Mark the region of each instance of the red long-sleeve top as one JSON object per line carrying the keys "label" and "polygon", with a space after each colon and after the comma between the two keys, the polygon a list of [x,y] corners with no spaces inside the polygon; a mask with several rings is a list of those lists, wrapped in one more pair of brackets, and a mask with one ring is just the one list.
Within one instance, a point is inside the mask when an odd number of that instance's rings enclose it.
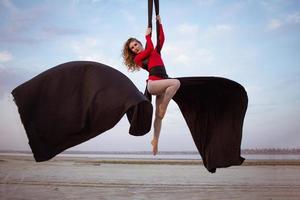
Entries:
{"label": "red long-sleeve top", "polygon": [[[164,67],[164,64],[160,54],[158,52],[158,48],[162,48],[165,39],[164,34],[162,24],[159,24],[159,44],[156,45],[155,50],[151,39],[151,34],[146,35],[146,48],[141,52],[135,56],[134,60],[136,64],[142,67],[144,66],[144,62],[148,59],[147,68],[146,70],[149,71],[153,67],[157,67],[159,66]],[[148,79],[151,80],[160,80],[163,78],[155,76],[151,76],[149,75]]]}

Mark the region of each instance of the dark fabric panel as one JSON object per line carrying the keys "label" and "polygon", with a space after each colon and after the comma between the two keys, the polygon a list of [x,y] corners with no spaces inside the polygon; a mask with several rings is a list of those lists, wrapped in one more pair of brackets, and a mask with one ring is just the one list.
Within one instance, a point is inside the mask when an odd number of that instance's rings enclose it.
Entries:
{"label": "dark fabric panel", "polygon": [[133,135],[143,135],[150,131],[152,116],[152,105],[127,77],[118,71],[108,66],[96,62],[80,61],[75,61],[59,65],[44,72],[14,89],[12,93],[20,114],[21,119],[26,131],[32,151],[37,162],[48,160],[66,149],[86,141],[114,127],[126,112],[131,124],[129,133]]}
{"label": "dark fabric panel", "polygon": [[203,160],[205,167],[211,172],[215,172],[216,168],[225,167],[242,164],[244,160],[240,155],[240,150],[242,135],[242,130],[244,118],[246,112],[248,101],[247,94],[244,88],[239,84],[233,81],[224,78],[212,77],[186,77],[182,78],[178,78],[182,84],[173,99],[178,105],[189,128],[196,146]]}

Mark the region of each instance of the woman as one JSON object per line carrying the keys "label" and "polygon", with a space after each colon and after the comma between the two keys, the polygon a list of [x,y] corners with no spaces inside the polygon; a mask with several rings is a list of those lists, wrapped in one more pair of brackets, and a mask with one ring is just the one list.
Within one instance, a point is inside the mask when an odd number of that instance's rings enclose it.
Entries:
{"label": "woman", "polygon": [[139,70],[141,67],[149,72],[149,76],[147,82],[147,89],[150,94],[156,96],[156,107],[154,123],[154,132],[153,139],[151,143],[153,147],[153,155],[156,155],[158,151],[158,141],[161,129],[162,120],[166,112],[168,104],[172,98],[176,93],[180,86],[180,81],[176,79],[170,79],[166,73],[163,61],[160,55],[160,49],[162,48],[164,41],[164,34],[160,16],[157,14],[156,19],[159,23],[159,38],[157,46],[154,48],[151,38],[152,29],[148,27],[146,33],[146,48],[143,47],[140,41],[134,38],[129,38],[124,45],[123,52],[123,56],[124,62],[128,69],[132,71]]}

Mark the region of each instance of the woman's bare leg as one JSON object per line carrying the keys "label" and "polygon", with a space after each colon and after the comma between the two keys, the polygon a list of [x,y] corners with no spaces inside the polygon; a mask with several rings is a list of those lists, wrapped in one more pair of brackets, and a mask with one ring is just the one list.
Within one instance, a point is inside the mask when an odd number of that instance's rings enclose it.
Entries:
{"label": "woman's bare leg", "polygon": [[152,148],[153,154],[154,155],[156,155],[158,151],[158,142],[161,129],[162,122],[162,118],[159,115],[159,110],[158,108],[161,103],[163,100],[163,96],[161,95],[157,95],[156,98],[156,107],[154,123],[154,131],[153,140],[151,142],[153,149]]}
{"label": "woman's bare leg", "polygon": [[153,81],[149,80],[148,83],[148,91],[153,95],[162,95],[164,96],[162,101],[158,107],[157,108],[159,113],[157,114],[162,118],[163,118],[166,112],[167,108],[168,105],[173,96],[175,95],[177,91],[180,86],[180,84],[179,80],[175,79],[165,79],[161,80],[157,80]]}
{"label": "woman's bare leg", "polygon": [[151,142],[153,149],[153,155],[156,155],[158,151],[158,141],[161,129],[162,120],[165,114],[168,105],[173,96],[175,95],[177,91],[180,86],[180,84],[179,80],[175,79],[163,79],[165,80],[148,81],[148,90],[151,94],[156,95],[156,107],[154,123],[154,134],[153,139]]}

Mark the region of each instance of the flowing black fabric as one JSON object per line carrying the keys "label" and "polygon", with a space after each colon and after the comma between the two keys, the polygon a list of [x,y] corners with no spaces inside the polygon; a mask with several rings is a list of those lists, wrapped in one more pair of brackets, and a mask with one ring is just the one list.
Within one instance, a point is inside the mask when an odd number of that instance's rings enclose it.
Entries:
{"label": "flowing black fabric", "polygon": [[[248,98],[247,93],[243,86],[229,79],[218,77],[179,77],[178,79],[181,84],[173,99],[177,104],[189,128],[194,142],[207,170],[213,173],[219,168],[227,167],[235,165],[241,165],[245,159],[241,155],[241,144],[244,118],[245,116],[248,104]],[[144,94],[150,102],[153,98],[146,88]]]}
{"label": "flowing black fabric", "polygon": [[[248,102],[247,94],[243,86],[231,80],[218,77],[179,77],[178,79],[181,84],[173,99],[177,104],[189,128],[194,142],[207,170],[213,173],[219,168],[227,167],[235,165],[241,165],[245,159],[241,155],[241,146],[243,123],[247,108]],[[151,101],[152,97],[146,88],[144,95]]]}
{"label": "flowing black fabric", "polygon": [[185,77],[183,78],[175,78],[181,81],[181,86],[173,98],[173,99],[178,105],[189,128],[196,146],[202,158],[204,166],[212,173],[216,171],[216,168],[227,167],[234,165],[241,165],[245,159],[240,156],[240,150],[241,144],[243,123],[248,103],[247,93],[241,85],[228,79],[215,77]]}
{"label": "flowing black fabric", "polygon": [[84,61],[75,61],[59,65],[44,72],[14,89],[12,93],[29,140],[29,144],[32,150],[36,161],[43,161],[48,160],[66,149],[86,141],[113,127],[122,117],[126,112],[130,125],[129,133],[136,136],[143,135],[150,131],[151,127],[152,113],[152,105],[127,77],[118,71],[110,67],[100,63]]}
{"label": "flowing black fabric", "polygon": [[[14,89],[12,93],[20,114],[21,119],[26,131],[33,154],[36,161],[47,161],[64,150],[88,140],[114,127],[126,112],[130,124],[129,133],[137,136],[146,134],[151,129],[152,115],[151,95],[147,92],[150,101],[143,95],[125,75],[110,67],[100,63],[84,61],[74,61],[57,66],[42,73]],[[177,79],[182,83],[173,99],[178,105],[188,126],[196,146],[203,160],[204,166],[211,172],[215,172],[216,168],[226,167],[234,165],[240,165],[245,160],[240,155],[243,122],[248,102],[246,90],[239,84],[226,78],[210,77],[186,77]]]}

